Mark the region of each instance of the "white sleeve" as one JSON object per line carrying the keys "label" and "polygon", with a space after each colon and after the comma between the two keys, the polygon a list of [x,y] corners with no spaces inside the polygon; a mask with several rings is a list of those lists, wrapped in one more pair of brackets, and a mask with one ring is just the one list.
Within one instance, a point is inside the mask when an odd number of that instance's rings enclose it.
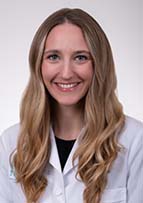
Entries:
{"label": "white sleeve", "polygon": [[11,191],[9,179],[8,174],[8,160],[7,156],[8,156],[6,148],[4,141],[4,136],[0,136],[0,203],[12,203],[12,191]]}
{"label": "white sleeve", "polygon": [[139,138],[137,134],[136,138],[135,138],[131,148],[130,151],[128,159],[129,160],[128,164],[129,170],[127,186],[127,203],[143,203],[143,131],[142,131],[139,136]]}

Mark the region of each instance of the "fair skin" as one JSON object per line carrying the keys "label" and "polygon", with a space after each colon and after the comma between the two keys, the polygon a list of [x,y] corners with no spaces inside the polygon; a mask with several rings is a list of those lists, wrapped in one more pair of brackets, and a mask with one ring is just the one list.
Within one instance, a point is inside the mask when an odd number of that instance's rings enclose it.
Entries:
{"label": "fair skin", "polygon": [[56,111],[56,115],[54,128],[56,136],[62,139],[68,140],[72,139],[76,139],[80,131],[83,126],[82,111],[80,101],[86,94],[90,85],[92,80],[93,72],[92,62],[90,54],[88,47],[81,30],[78,26],[68,23],[64,23],[64,24],[56,26],[52,29],[47,38],[45,48],[42,65],[42,76],[46,87],[51,96],[54,98],[56,105],[55,107]]}

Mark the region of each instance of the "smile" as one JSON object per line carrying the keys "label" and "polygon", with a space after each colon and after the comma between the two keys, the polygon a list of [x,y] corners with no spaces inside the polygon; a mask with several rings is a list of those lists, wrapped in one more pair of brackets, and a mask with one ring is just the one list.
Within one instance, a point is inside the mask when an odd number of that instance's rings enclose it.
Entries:
{"label": "smile", "polygon": [[80,83],[81,82],[75,82],[73,83],[65,83],[67,84],[63,83],[55,83],[59,90],[64,91],[71,91],[75,90]]}
{"label": "smile", "polygon": [[67,84],[57,83],[58,86],[62,88],[67,89],[72,88],[78,85],[78,83],[71,83]]}

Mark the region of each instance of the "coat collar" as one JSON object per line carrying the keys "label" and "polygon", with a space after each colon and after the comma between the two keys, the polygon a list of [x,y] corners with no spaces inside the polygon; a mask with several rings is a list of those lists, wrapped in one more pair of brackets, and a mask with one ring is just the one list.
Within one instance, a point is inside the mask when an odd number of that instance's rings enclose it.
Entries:
{"label": "coat collar", "polygon": [[53,130],[51,127],[50,132],[51,146],[51,151],[50,155],[49,162],[52,166],[60,172],[63,172],[61,170],[61,166],[60,162],[57,148],[55,139],[55,135]]}
{"label": "coat collar", "polygon": [[[55,135],[53,130],[51,127],[50,131],[51,147],[51,152],[49,162],[53,167],[61,173],[62,173],[61,165],[60,163],[57,147],[55,139]],[[78,138],[74,144],[72,149],[67,160],[63,171],[63,175],[64,175],[70,171],[72,169],[78,165],[78,160],[77,158],[74,162],[74,166],[73,167],[72,160],[73,156],[76,150],[79,145],[79,141],[82,136],[84,132],[85,128],[82,128],[82,129],[78,137]]]}

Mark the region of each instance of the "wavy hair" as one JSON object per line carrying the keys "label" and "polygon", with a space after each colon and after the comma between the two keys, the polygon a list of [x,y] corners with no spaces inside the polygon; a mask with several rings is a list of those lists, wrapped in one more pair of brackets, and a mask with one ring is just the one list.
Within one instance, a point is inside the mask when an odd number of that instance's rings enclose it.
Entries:
{"label": "wavy hair", "polygon": [[84,121],[86,124],[86,129],[83,135],[78,148],[75,153],[73,159],[73,165],[75,159],[79,158],[77,174],[85,184],[85,189],[83,195],[84,203],[99,203],[101,199],[101,196],[107,184],[107,176],[109,171],[121,148],[118,142],[119,135],[124,123],[125,118],[123,113],[122,106],[118,100],[116,94],[116,78],[113,57],[109,42],[103,30],[93,17],[81,9],[74,9],[64,8],[66,9],[61,9],[50,15],[42,24],[36,33],[32,43],[29,56],[30,72],[30,78],[21,103],[20,120],[20,132],[17,147],[17,151],[13,159],[17,180],[21,185],[24,191],[26,197],[27,203],[37,202],[48,185],[48,180],[44,177],[44,172],[49,160],[51,147],[50,138],[50,128],[52,115],[51,106],[51,100],[43,81],[41,71],[41,67],[46,39],[49,33],[55,26],[66,22],[71,23],[80,27],[87,43],[92,56],[93,62],[94,73],[91,85],[85,98],[84,113]]}

